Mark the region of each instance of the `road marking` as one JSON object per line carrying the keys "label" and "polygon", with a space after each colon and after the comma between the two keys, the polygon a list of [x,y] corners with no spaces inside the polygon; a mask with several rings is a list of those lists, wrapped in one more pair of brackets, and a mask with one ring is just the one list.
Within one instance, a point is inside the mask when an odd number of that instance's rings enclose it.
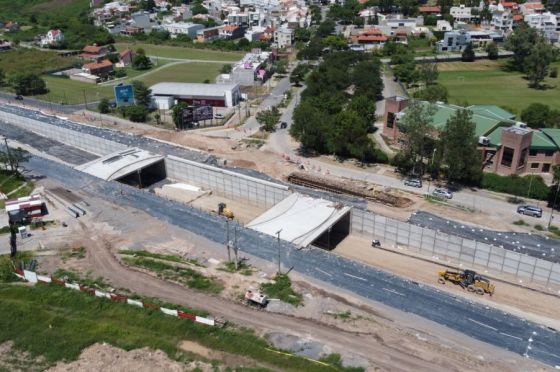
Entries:
{"label": "road marking", "polygon": [[468,320],[480,325],[496,331],[497,331],[497,328],[492,327],[488,325],[475,320],[470,318],[468,318]]}
{"label": "road marking", "polygon": [[318,268],[316,268],[316,270],[324,274],[330,276],[328,277],[332,277],[332,274],[329,273],[322,270]]}
{"label": "road marking", "polygon": [[511,335],[506,333],[500,332],[501,335],[502,333],[502,335],[517,339],[522,341],[523,339],[519,337]]}
{"label": "road marking", "polygon": [[391,289],[385,288],[381,288],[384,290],[401,296],[407,296],[404,294]]}
{"label": "road marking", "polygon": [[364,281],[368,281],[364,278],[363,278],[356,276],[346,273],[344,273],[344,275],[357,279]]}

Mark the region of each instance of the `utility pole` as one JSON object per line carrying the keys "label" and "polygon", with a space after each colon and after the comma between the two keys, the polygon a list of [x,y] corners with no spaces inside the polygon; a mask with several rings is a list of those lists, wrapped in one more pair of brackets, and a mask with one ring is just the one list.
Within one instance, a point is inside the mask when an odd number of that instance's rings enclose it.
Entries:
{"label": "utility pole", "polygon": [[83,91],[83,95],[85,108],[87,110],[88,108],[86,94],[85,88]]}
{"label": "utility pole", "polygon": [[551,212],[547,228],[550,229],[553,217],[554,208],[555,208],[558,196],[560,189],[560,180],[558,180],[558,184],[557,186],[555,195],[551,209]]}
{"label": "utility pole", "polygon": [[229,219],[226,219],[226,230],[227,228],[226,237],[226,245],[228,257],[228,262],[231,262],[231,256],[230,249],[231,247],[229,233]]}
{"label": "utility pole", "polygon": [[237,226],[234,226],[234,245],[235,263],[235,271],[239,270],[238,269],[238,261],[239,263],[238,255],[237,236]]}
{"label": "utility pole", "polygon": [[7,140],[6,136],[4,139],[6,148],[7,155],[8,157],[8,161],[10,165],[11,170],[13,173],[14,169],[14,168],[10,151]]}
{"label": "utility pole", "polygon": [[281,272],[281,268],[280,253],[280,234],[282,231],[282,229],[281,229],[276,232],[277,237],[277,241],[278,259],[278,274],[282,273]]}

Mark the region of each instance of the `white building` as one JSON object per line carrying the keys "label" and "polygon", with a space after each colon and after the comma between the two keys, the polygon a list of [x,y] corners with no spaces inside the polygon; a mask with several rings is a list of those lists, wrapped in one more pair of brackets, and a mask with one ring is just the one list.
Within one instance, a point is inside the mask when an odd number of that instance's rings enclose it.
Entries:
{"label": "white building", "polygon": [[459,5],[461,6],[454,6],[450,8],[450,14],[454,19],[455,21],[459,21],[470,22],[470,21],[472,17],[472,9],[471,7],[467,7],[463,4]]}
{"label": "white building", "polygon": [[496,30],[505,33],[512,31],[513,21],[513,17],[510,11],[505,9],[500,3],[496,10],[492,14],[491,26]]}
{"label": "white building", "polygon": [[41,47],[46,47],[60,45],[64,40],[64,36],[63,32],[59,29],[52,29],[47,32],[47,34],[42,37],[40,43]]}
{"label": "white building", "polygon": [[216,107],[232,107],[238,104],[241,99],[241,94],[239,84],[211,84],[191,83],[161,82],[150,87],[152,94],[152,106],[161,109],[169,109],[178,102],[186,102],[191,105],[198,106],[202,106],[206,105]]}
{"label": "white building", "polygon": [[276,43],[277,47],[281,49],[284,48],[291,47],[292,44],[294,40],[294,33],[292,29],[284,28],[284,27],[279,29],[274,32],[274,42]]}
{"label": "white building", "polygon": [[519,8],[521,12],[524,16],[528,15],[528,14],[541,13],[545,12],[545,8],[543,4],[539,1],[526,1],[528,2],[519,5]]}
{"label": "white building", "polygon": [[453,28],[449,22],[445,20],[437,20],[436,26],[436,30],[439,31],[452,31],[453,29]]}
{"label": "white building", "polygon": [[193,39],[197,37],[197,31],[204,29],[204,25],[192,23],[172,23],[170,24],[166,24],[162,25],[162,28],[170,33],[170,38],[175,38],[179,35],[185,35]]}
{"label": "white building", "polygon": [[546,39],[552,42],[556,42],[559,40],[559,36],[560,26],[557,17],[553,14],[549,12],[544,13],[533,13],[525,15],[524,20],[529,26],[537,29],[541,31]]}

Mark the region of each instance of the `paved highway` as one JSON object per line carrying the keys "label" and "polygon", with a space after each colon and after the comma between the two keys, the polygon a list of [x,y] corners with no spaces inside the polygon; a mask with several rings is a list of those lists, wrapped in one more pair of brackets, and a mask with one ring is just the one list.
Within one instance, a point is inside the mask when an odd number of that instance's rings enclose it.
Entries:
{"label": "paved highway", "polygon": [[[540,361],[551,366],[560,366],[560,334],[556,331],[495,309],[441,292],[435,288],[419,284],[341,257],[320,249],[299,250],[284,241],[278,246],[275,238],[239,226],[239,246],[242,251],[274,263],[280,248],[283,268],[293,267],[297,272],[322,281],[364,297],[428,319],[482,341]],[[226,222],[218,216],[165,200],[151,193],[112,182],[106,182],[82,173],[63,165],[37,157],[32,157],[26,168],[37,176],[45,176],[65,184],[68,188],[77,189],[103,196],[106,200],[140,209],[162,221],[190,231],[216,242],[224,242]]]}

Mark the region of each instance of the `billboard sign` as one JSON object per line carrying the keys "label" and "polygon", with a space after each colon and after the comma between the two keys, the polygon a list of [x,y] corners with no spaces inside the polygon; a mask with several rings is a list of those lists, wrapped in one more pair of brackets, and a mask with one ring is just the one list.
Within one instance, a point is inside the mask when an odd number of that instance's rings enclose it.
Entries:
{"label": "billboard sign", "polygon": [[181,113],[181,122],[180,129],[192,128],[197,121],[208,120],[213,120],[213,106],[189,106],[191,107],[184,108]]}
{"label": "billboard sign", "polygon": [[115,99],[116,106],[119,107],[133,105],[134,103],[134,94],[133,87],[130,83],[126,85],[118,85],[114,87]]}

